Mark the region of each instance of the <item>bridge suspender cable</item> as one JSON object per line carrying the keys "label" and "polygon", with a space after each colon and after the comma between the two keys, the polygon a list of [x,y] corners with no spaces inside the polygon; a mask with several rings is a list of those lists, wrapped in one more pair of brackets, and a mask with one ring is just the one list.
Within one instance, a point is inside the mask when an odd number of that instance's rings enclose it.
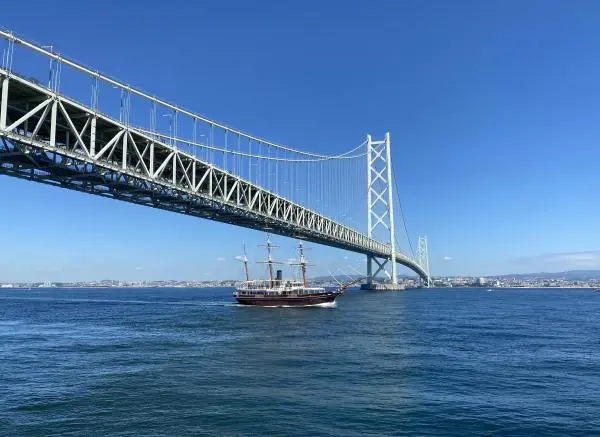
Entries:
{"label": "bridge suspender cable", "polygon": [[339,159],[352,159],[366,156],[366,152],[354,155],[350,155],[367,144],[365,140],[362,143],[350,150],[338,155],[311,155],[314,156],[318,156],[318,158],[312,159],[301,159],[285,158],[271,157],[270,154],[266,156],[258,154],[241,152],[229,149],[226,147],[217,147],[212,145],[195,142],[150,131],[142,128],[136,127],[135,129],[145,134],[155,136],[167,141],[177,143],[181,143],[212,151],[222,152],[220,153],[235,155],[252,158],[273,161],[296,162],[314,162],[327,161]]}
{"label": "bridge suspender cable", "polygon": [[49,58],[60,65],[64,64],[88,75],[92,77],[96,80],[102,81],[125,91],[128,95],[133,94],[148,100],[153,103],[163,106],[172,110],[190,117],[194,120],[201,121],[211,126],[211,139],[210,144],[213,145],[213,135],[212,130],[216,127],[226,132],[243,137],[249,140],[275,148],[295,153],[300,155],[326,159],[331,157],[325,155],[308,152],[275,143],[243,132],[207,118],[168,102],[164,100],[159,99],[152,95],[139,89],[132,87],[118,80],[102,74],[80,63],[48,50],[41,45],[32,43],[16,36],[11,32],[0,30],[0,36],[14,45],[16,43],[39,53]]}
{"label": "bridge suspender cable", "polygon": [[[403,210],[402,203],[400,199],[398,186],[396,177],[394,172],[393,176],[395,187],[396,194],[396,198],[398,203],[402,219],[403,225],[405,232],[413,258],[414,259],[416,259],[416,257],[411,240],[410,235],[408,231],[407,224]],[[398,242],[397,242],[399,247],[400,246]]]}

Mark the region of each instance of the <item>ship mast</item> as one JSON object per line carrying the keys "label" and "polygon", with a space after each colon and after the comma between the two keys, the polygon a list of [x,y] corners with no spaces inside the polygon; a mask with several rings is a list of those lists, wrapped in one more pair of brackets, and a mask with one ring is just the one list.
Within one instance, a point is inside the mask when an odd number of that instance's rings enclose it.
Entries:
{"label": "ship mast", "polygon": [[266,261],[261,262],[259,263],[264,263],[268,264],[269,278],[269,282],[271,289],[274,285],[273,272],[273,264],[281,264],[272,260],[272,249],[278,247],[271,244],[270,236],[267,233],[267,240],[266,245],[259,245],[259,247],[266,247],[267,249],[268,257]]}
{"label": "ship mast", "polygon": [[249,271],[248,264],[248,257],[247,259],[246,248],[244,244],[244,256],[243,260],[244,266],[245,271],[246,281],[250,281]]}
{"label": "ship mast", "polygon": [[306,276],[306,266],[308,265],[304,256],[304,250],[303,243],[299,241],[298,249],[299,247],[300,255],[300,261],[298,264],[300,267],[303,283],[304,287],[308,287]]}
{"label": "ship mast", "polygon": [[244,243],[243,250],[244,256],[242,257],[235,257],[244,264],[245,276],[247,282],[251,281],[250,280],[248,264],[248,260],[246,252],[246,247]]}
{"label": "ship mast", "polygon": [[273,286],[273,264],[271,251],[272,249],[270,238],[269,239],[268,237],[267,242],[268,261],[269,277],[271,286]]}

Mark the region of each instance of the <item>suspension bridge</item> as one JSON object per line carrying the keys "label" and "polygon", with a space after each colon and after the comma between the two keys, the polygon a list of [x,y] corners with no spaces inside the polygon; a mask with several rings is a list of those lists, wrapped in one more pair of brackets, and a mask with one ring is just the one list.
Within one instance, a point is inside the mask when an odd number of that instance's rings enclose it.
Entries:
{"label": "suspension bridge", "polygon": [[390,134],[374,141],[371,136],[345,153],[330,155],[305,151],[251,135],[199,115],[114,79],[59,54],[51,47],[33,43],[1,30],[0,39],[4,44],[0,80],[0,174],[272,233],[356,252],[367,256],[367,289],[380,277],[393,286],[397,283],[397,263],[415,271],[425,286],[430,284],[426,238],[420,236],[416,255],[404,225],[411,254],[401,251],[395,230],[394,205],[401,207],[392,170]]}

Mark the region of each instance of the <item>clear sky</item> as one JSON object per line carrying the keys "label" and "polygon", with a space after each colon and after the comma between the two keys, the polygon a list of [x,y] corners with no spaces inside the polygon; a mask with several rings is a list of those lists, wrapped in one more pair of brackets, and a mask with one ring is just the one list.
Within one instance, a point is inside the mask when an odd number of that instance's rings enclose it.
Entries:
{"label": "clear sky", "polygon": [[[460,274],[481,275],[600,267],[600,172],[600,3],[596,1],[254,1],[105,1],[99,2],[22,0],[3,4],[0,26],[42,44],[51,44],[66,55],[183,106],[262,137],[316,151],[341,152],[370,134],[392,133],[395,168],[411,237],[423,232],[429,236],[430,265],[433,275]],[[26,280],[131,279],[191,279],[241,277],[241,268],[233,260],[244,240],[254,253],[264,236],[257,232],[0,176],[2,231],[0,242],[0,281]],[[363,256],[314,245],[311,255],[317,265],[312,274],[364,268]],[[278,237],[281,259],[293,256],[293,241]]]}

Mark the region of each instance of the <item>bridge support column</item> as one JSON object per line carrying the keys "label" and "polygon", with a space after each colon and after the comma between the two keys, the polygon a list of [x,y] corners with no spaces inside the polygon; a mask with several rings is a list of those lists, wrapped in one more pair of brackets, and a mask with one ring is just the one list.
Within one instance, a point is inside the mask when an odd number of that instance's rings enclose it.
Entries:
{"label": "bridge support column", "polygon": [[392,279],[391,277],[392,284],[397,285],[397,264],[395,261],[396,247],[393,204],[394,204],[393,194],[392,171],[392,165],[390,147],[390,136],[388,131],[385,135],[385,140],[387,177],[388,207],[389,218],[390,226],[389,224],[390,240],[390,253],[391,269]]}
{"label": "bridge support column", "polygon": [[[361,290],[380,291],[397,291],[404,290],[404,285],[394,282],[391,275],[386,268],[389,264],[394,264],[390,258],[380,258],[369,255],[367,257],[367,282],[361,285]],[[375,278],[382,272],[387,276],[387,282],[379,282],[372,280]],[[377,267],[373,274],[373,262]]]}
{"label": "bridge support column", "polygon": [[433,285],[429,272],[428,257],[427,237],[423,235],[419,236],[418,245],[419,263],[423,268],[427,274],[427,279],[422,281],[423,287],[429,287]]}
{"label": "bridge support column", "polygon": [[369,289],[372,287],[373,279],[372,271],[372,267],[373,257],[369,255],[367,255],[367,280],[366,284]]}

